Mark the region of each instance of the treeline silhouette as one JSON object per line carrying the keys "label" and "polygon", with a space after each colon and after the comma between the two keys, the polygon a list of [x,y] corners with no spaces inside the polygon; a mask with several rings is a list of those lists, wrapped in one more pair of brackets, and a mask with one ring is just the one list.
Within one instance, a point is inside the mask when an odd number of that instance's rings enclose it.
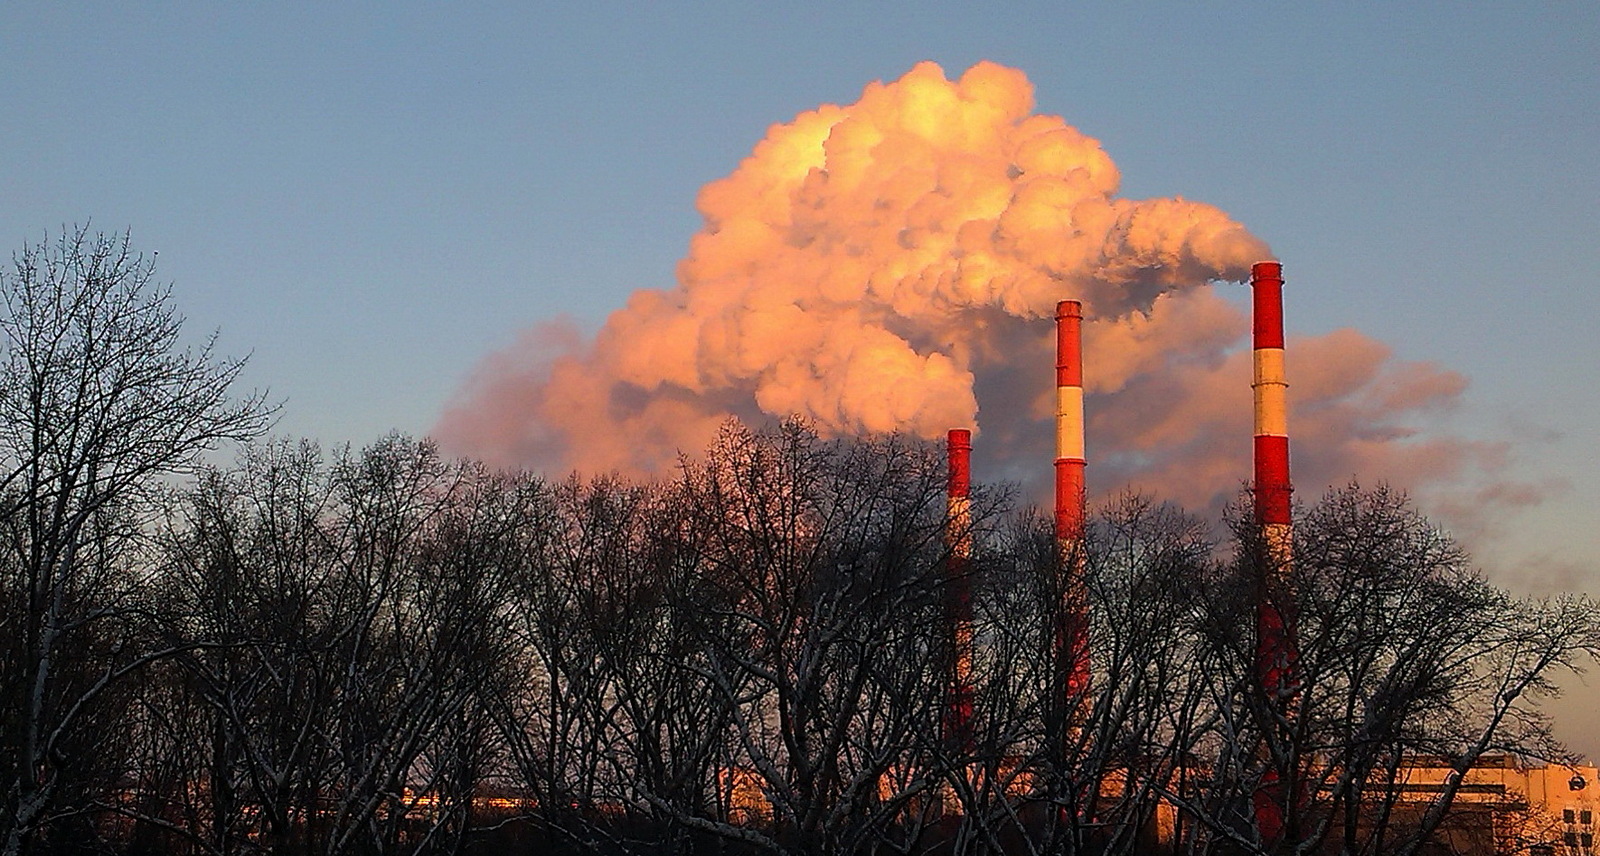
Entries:
{"label": "treeline silhouette", "polygon": [[[272,411],[261,397],[228,398],[240,363],[181,346],[170,298],[126,239],[78,231],[24,250],[3,284],[5,361],[0,379],[0,771],[4,854],[867,853],[1427,852],[1449,823],[1460,774],[1421,803],[1400,803],[1407,761],[1426,755],[1463,773],[1487,753],[1562,758],[1536,702],[1599,647],[1595,606],[1586,599],[1520,600],[1486,583],[1456,547],[1394,491],[1348,486],[1300,511],[1286,586],[1297,619],[1299,687],[1292,704],[1266,694],[1256,674],[1253,605],[1266,570],[1246,508],[1216,525],[1140,496],[1123,496],[1098,508],[1083,544],[1062,556],[1046,519],[998,488],[977,488],[968,534],[948,531],[943,450],[900,435],[827,441],[795,421],[756,431],[731,422],[711,447],[659,481],[552,479],[443,458],[429,442],[393,435],[363,450],[321,451],[314,442],[260,441]],[[947,592],[955,573],[970,587],[973,622],[971,731],[951,733],[953,637]],[[1075,590],[1071,570],[1090,598],[1092,681],[1079,698],[1063,697],[1070,660],[1054,643],[1060,608]],[[1263,798],[1280,800],[1284,834],[1264,841],[1252,806]],[[224,439],[242,441],[235,464],[208,466],[202,456]],[[971,535],[972,556],[951,562],[956,534]]]}

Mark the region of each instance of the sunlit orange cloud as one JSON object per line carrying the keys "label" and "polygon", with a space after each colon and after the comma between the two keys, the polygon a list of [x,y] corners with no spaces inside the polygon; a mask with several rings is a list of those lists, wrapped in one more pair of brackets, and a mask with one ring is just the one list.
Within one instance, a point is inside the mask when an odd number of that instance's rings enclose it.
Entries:
{"label": "sunlit orange cloud", "polygon": [[[729,415],[757,423],[799,414],[829,436],[897,430],[933,440],[952,427],[973,426],[978,479],[1046,480],[1050,457],[1052,310],[1060,298],[1083,300],[1091,488],[1102,492],[1131,484],[1194,506],[1232,496],[1248,476],[1251,432],[1247,317],[1206,284],[1245,279],[1251,262],[1272,257],[1267,245],[1212,205],[1175,198],[1131,200],[1118,197],[1119,171],[1099,143],[1054,116],[1033,113],[1033,88],[1021,71],[984,61],[952,81],[936,64],[922,62],[897,81],[869,84],[854,105],[825,105],[772,128],[731,175],[705,186],[696,202],[705,224],[691,239],[673,288],[635,292],[589,343],[559,325],[536,327],[505,351],[487,357],[443,415],[434,433],[446,448],[500,465],[651,476],[671,470],[681,453],[702,449]],[[1451,438],[1410,436],[1407,420],[1459,398],[1464,379],[1434,365],[1396,362],[1383,344],[1349,330],[1290,342],[1293,455],[1297,483],[1315,486],[1367,474],[1409,485],[1451,480],[1474,462],[1491,465],[1495,450]]]}

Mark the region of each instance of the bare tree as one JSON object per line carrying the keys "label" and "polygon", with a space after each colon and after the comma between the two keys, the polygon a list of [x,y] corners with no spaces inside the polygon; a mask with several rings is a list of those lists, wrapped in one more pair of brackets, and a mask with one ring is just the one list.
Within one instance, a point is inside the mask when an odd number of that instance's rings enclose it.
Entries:
{"label": "bare tree", "polygon": [[694,556],[703,594],[691,620],[702,637],[701,678],[717,691],[729,727],[721,766],[759,792],[767,820],[738,824],[729,817],[684,817],[699,828],[772,852],[837,853],[871,849],[912,798],[938,777],[915,754],[920,739],[937,733],[943,695],[940,669],[933,668],[944,622],[939,586],[947,550],[944,537],[943,461],[932,448],[897,437],[825,444],[804,426],[791,422],[768,434],[729,425],[701,464],[687,464],[675,496],[687,512],[682,536]]}
{"label": "bare tree", "polygon": [[4,800],[2,853],[22,854],[53,819],[81,808],[81,783],[73,783],[72,759],[96,756],[86,725],[113,690],[168,650],[145,644],[131,624],[142,610],[133,586],[115,584],[110,576],[126,575],[149,499],[164,477],[192,470],[204,452],[224,441],[252,438],[264,429],[271,412],[259,395],[235,401],[228,393],[244,362],[216,357],[211,338],[197,348],[186,347],[168,289],[155,283],[153,261],[135,252],[128,238],[77,231],[23,249],[8,275],[0,275],[0,348],[0,519],[5,527],[6,629],[14,647],[5,661]]}
{"label": "bare tree", "polygon": [[[1211,733],[1202,739],[1208,776],[1174,797],[1215,837],[1249,852],[1310,853],[1333,841],[1345,852],[1417,854],[1440,834],[1470,769],[1488,753],[1535,758],[1564,758],[1537,706],[1558,672],[1580,669],[1600,648],[1600,616],[1587,598],[1523,601],[1491,586],[1471,568],[1464,553],[1394,490],[1351,487],[1331,492],[1297,521],[1293,566],[1284,588],[1298,617],[1297,699],[1286,711],[1256,680],[1248,611],[1255,589],[1253,526],[1240,524],[1240,561],[1214,578],[1214,595],[1203,600],[1198,628],[1209,650],[1202,673],[1214,703]],[[1417,764],[1443,764],[1454,772],[1428,801],[1403,801],[1405,775]],[[1264,838],[1247,807],[1269,777],[1284,784],[1272,792],[1284,821],[1282,836]]]}
{"label": "bare tree", "polygon": [[1113,499],[1093,515],[1080,551],[1084,585],[1090,604],[1091,682],[1079,698],[1063,695],[1062,669],[1070,667],[1055,632],[1067,584],[1064,565],[1081,561],[1079,555],[1061,555],[1049,520],[1025,514],[991,540],[979,566],[979,743],[968,774],[956,780],[966,834],[957,839],[957,852],[1098,853],[1145,853],[1152,847],[1162,792],[1182,770],[1203,712],[1192,677],[1198,653],[1189,619],[1200,578],[1209,570],[1211,546],[1204,525],[1173,507],[1131,494]]}
{"label": "bare tree", "polygon": [[521,543],[523,559],[503,591],[511,640],[505,652],[507,666],[491,697],[495,721],[503,738],[510,782],[533,801],[528,814],[549,848],[606,841],[615,833],[597,807],[614,800],[623,788],[617,776],[623,752],[617,742],[620,705],[612,663],[632,656],[633,627],[648,625],[651,611],[636,587],[640,534],[646,528],[642,490],[605,478],[586,484],[574,478],[540,491],[533,504],[539,524],[527,530]]}
{"label": "bare tree", "polygon": [[312,444],[277,444],[252,450],[237,470],[210,474],[191,492],[170,537],[163,572],[175,636],[196,640],[194,648],[175,657],[193,713],[189,720],[168,719],[173,745],[193,733],[192,719],[205,724],[191,790],[206,799],[188,806],[187,838],[203,852],[228,853],[259,847],[273,851],[366,852],[453,852],[473,833],[475,799],[496,758],[485,699],[507,660],[506,579],[522,562],[523,530],[542,521],[529,513],[528,485],[465,462],[442,462],[430,444],[392,436],[357,454],[339,452],[330,465]]}

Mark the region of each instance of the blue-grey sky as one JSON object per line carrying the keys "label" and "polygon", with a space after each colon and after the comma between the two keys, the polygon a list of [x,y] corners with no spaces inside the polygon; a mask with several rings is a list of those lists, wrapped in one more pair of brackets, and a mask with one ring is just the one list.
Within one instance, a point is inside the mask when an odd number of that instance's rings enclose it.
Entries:
{"label": "blue-grey sky", "polygon": [[424,434],[480,359],[534,323],[566,315],[591,332],[637,288],[667,287],[695,229],[697,189],[733,170],[768,127],[824,102],[851,103],[871,80],[893,80],[924,59],[955,75],[983,58],[1024,70],[1035,86],[1037,106],[1100,140],[1121,170],[1126,197],[1180,196],[1217,205],[1269,242],[1285,264],[1290,334],[1354,327],[1411,360],[1434,361],[1471,379],[1459,405],[1420,427],[1512,444],[1515,470],[1549,496],[1473,545],[1492,577],[1521,590],[1599,589],[1600,363],[1594,355],[1600,288],[1600,5],[1591,2],[1328,4],[835,4],[17,3],[0,6],[0,245],[15,249],[74,222],[132,232],[137,246],[153,252],[196,331],[220,328],[224,350],[252,354],[247,380],[287,400],[281,432],[361,445],[392,429]]}

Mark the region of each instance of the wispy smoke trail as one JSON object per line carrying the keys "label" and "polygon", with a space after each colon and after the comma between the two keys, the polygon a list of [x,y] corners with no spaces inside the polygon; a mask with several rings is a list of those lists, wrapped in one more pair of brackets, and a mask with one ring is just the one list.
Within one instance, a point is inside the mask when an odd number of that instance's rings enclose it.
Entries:
{"label": "wispy smoke trail", "polygon": [[[705,220],[678,267],[676,288],[636,292],[589,344],[555,327],[537,328],[506,351],[488,358],[441,419],[436,434],[448,448],[504,465],[646,474],[668,470],[681,452],[702,449],[728,415],[757,421],[799,414],[830,435],[898,430],[933,439],[955,425],[982,429],[975,462],[993,477],[1029,480],[1047,471],[1052,360],[1050,316],[1057,299],[1084,300],[1092,486],[1142,485],[1161,496],[1200,505],[1233,493],[1249,474],[1250,402],[1248,352],[1238,349],[1249,323],[1239,310],[1202,284],[1246,279],[1250,263],[1271,256],[1266,245],[1214,206],[1175,198],[1132,200],[1118,198],[1119,172],[1099,143],[1053,116],[1033,114],[1032,86],[1020,71],[982,62],[951,82],[937,65],[923,62],[894,83],[873,83],[849,106],[825,105],[774,127],[732,174],[703,188],[696,203]],[[1498,451],[1447,438],[1405,439],[1407,418],[1456,399],[1464,381],[1429,364],[1395,364],[1383,345],[1351,330],[1291,343],[1290,373],[1297,482],[1319,484],[1373,471],[1404,484],[1450,476],[1470,460],[1490,461]]]}

